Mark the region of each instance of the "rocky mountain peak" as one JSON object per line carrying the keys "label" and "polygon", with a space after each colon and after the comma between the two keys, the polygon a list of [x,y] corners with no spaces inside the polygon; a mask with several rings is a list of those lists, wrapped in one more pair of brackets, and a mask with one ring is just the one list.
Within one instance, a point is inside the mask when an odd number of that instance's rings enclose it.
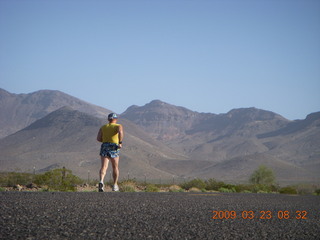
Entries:
{"label": "rocky mountain peak", "polygon": [[271,120],[277,118],[277,119],[286,120],[286,119],[279,115],[270,111],[262,110],[263,109],[258,109],[254,107],[250,107],[252,108],[243,108],[233,109],[226,114],[227,117],[230,118],[234,118],[240,120],[240,119],[246,121],[260,121]]}
{"label": "rocky mountain peak", "polygon": [[160,100],[152,100],[151,102],[146,104],[146,106],[150,106],[154,107],[156,106],[160,106],[171,105]]}
{"label": "rocky mountain peak", "polygon": [[190,127],[199,114],[186,108],[172,105],[158,100],[154,100],[149,103],[145,105],[140,107],[136,106],[132,106],[127,109],[121,116],[133,122],[138,125],[143,127],[146,131],[152,134],[155,138],[164,139],[170,139],[175,138],[183,134],[186,129],[190,128]]}
{"label": "rocky mountain peak", "polygon": [[159,100],[154,100],[149,103],[148,103],[141,107],[134,105],[128,108],[122,115],[129,119],[130,119],[131,117],[134,122],[133,115],[141,117],[146,117],[151,113],[162,119],[167,117],[174,116],[178,117],[180,115],[184,117],[187,116],[193,116],[197,114],[197,113],[190,110],[186,108],[173,105],[163,102]]}
{"label": "rocky mountain peak", "polygon": [[164,140],[182,139],[191,134],[201,133],[210,134],[210,133],[217,134],[218,132],[228,134],[242,129],[246,126],[250,126],[251,129],[254,129],[251,134],[257,134],[266,131],[271,131],[280,127],[289,122],[289,120],[287,120],[281,116],[272,112],[252,107],[253,108],[244,108],[234,109],[225,114],[199,113],[186,108],[172,105],[159,100],[155,100],[141,107],[133,106],[123,113],[122,116],[144,128],[148,132],[153,134],[153,136],[159,139]]}
{"label": "rocky mountain peak", "polygon": [[306,120],[311,122],[318,121],[320,120],[320,112],[314,112],[316,113],[312,113],[308,115],[307,114]]}
{"label": "rocky mountain peak", "polygon": [[27,130],[36,129],[40,128],[49,127],[67,128],[68,126],[72,126],[73,129],[75,125],[77,128],[81,128],[81,126],[100,126],[102,123],[102,118],[101,120],[90,115],[73,109],[71,107],[65,106],[64,106],[42,118],[36,121],[24,129]]}
{"label": "rocky mountain peak", "polygon": [[76,110],[101,118],[105,118],[111,111],[107,109],[91,104],[57,90],[41,90],[27,94],[12,94],[2,89],[0,92],[0,111],[1,115],[0,122],[0,138],[7,136],[29,125],[37,120],[42,118],[48,114],[64,106],[68,106],[75,110]]}
{"label": "rocky mountain peak", "polygon": [[0,89],[0,100],[3,96],[4,97],[12,95],[7,91],[1,88]]}

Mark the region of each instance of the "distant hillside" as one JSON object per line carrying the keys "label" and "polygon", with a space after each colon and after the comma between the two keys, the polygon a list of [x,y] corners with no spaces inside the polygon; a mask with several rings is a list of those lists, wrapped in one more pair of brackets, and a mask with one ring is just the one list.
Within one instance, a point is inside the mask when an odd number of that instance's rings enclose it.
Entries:
{"label": "distant hillside", "polygon": [[[272,168],[276,174],[277,180],[281,183],[308,182],[320,182],[320,112],[312,113],[303,120],[290,121],[275,113],[261,109],[251,108],[234,109],[225,114],[200,113],[166,103],[159,100],[155,100],[143,106],[131,106],[121,115],[119,120],[125,127],[125,139],[120,162],[121,174],[122,178],[129,173],[130,177],[154,179],[165,178],[170,179],[174,176],[181,179],[197,177],[237,182],[248,180],[249,176],[258,166],[263,164]],[[0,170],[5,171],[11,170],[31,171],[34,166],[38,172],[61,166],[65,166],[73,170],[77,175],[86,178],[89,170],[95,179],[100,167],[100,162],[98,154],[100,145],[96,140],[96,135],[106,116],[110,111],[84,102],[61,92],[45,90],[29,94],[12,94],[0,89],[1,136],[14,133],[0,140]]]}
{"label": "distant hillside", "polygon": [[155,138],[160,139],[165,141],[179,138],[185,134],[185,131],[191,128],[197,120],[202,119],[204,117],[197,113],[182,107],[179,107],[162,102],[159,100],[155,100],[142,107],[134,106],[129,107],[121,116],[133,122],[142,127]]}
{"label": "distant hillside", "polygon": [[91,104],[71,96],[59,91],[47,90],[43,90],[27,94],[14,94],[10,93],[5,90],[0,88],[0,138],[7,136],[29,125],[35,121],[60,108],[66,106],[72,107],[73,109],[81,111],[97,117],[104,117],[111,112],[110,110]]}
{"label": "distant hillside", "polygon": [[254,135],[277,129],[290,122],[290,121],[277,114],[267,111],[254,108],[235,109],[225,114],[199,113],[182,107],[178,107],[158,100],[155,100],[141,107],[135,106],[129,107],[121,116],[139,125],[149,132],[156,138],[161,139],[166,141],[171,140],[175,141],[184,139],[188,135],[214,133],[215,136],[228,135],[232,134],[236,131],[241,130],[247,130],[245,134]]}
{"label": "distant hillside", "polygon": [[[32,172],[33,166],[38,171],[42,169],[48,170],[52,168],[65,166],[81,177],[86,178],[89,170],[94,178],[98,178],[98,172],[101,164],[99,154],[100,143],[96,141],[97,132],[102,125],[105,124],[104,120],[92,116],[72,109],[68,107],[63,107],[34,122],[29,126],[12,135],[0,140],[0,165],[2,171],[25,171]],[[155,167],[155,163],[163,159],[185,159],[177,154],[171,149],[151,138],[145,133],[132,123],[124,120],[119,122],[123,124],[125,131],[125,135],[124,148],[121,152],[121,160],[120,165],[123,176],[129,173],[135,176],[155,176],[172,177],[172,175]]]}
{"label": "distant hillside", "polygon": [[[285,182],[300,181],[310,181],[319,180],[318,173],[320,169],[320,112],[308,115],[305,120],[290,121],[275,113],[255,108],[234,109],[225,114],[199,113],[156,100],[140,107],[136,106],[129,107],[121,116],[137,124],[165,144],[185,154],[190,160],[186,162],[164,161],[159,163],[157,167],[167,171],[183,173],[187,176],[201,176],[206,178],[215,177],[226,180],[234,179],[246,180],[253,170],[262,164],[268,165],[274,169],[278,178]],[[197,162],[199,169],[194,168],[193,162]]]}
{"label": "distant hillside", "polygon": [[259,140],[268,148],[268,153],[271,155],[276,156],[280,159],[294,165],[306,169],[314,174],[310,174],[319,178],[320,166],[320,112],[308,114],[305,120],[298,120],[291,122],[284,127],[268,133],[258,135]]}
{"label": "distant hillside", "polygon": [[157,100],[140,107],[134,106],[127,109],[121,116],[135,123],[140,126],[154,137],[171,146],[184,152],[193,159],[209,161],[219,161],[246,154],[266,151],[268,148],[257,140],[256,135],[277,130],[287,125],[290,121],[274,113],[267,111],[253,108],[235,109],[225,114],[198,113],[185,108],[172,105]]}

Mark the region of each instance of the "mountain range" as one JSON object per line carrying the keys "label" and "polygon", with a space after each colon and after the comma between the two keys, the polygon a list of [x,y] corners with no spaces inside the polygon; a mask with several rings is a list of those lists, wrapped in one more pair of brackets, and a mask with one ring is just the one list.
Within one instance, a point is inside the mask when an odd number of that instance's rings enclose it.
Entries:
{"label": "mountain range", "polygon": [[68,106],[74,109],[100,118],[111,112],[110,110],[91,104],[71,96],[59,91],[43,90],[27,94],[12,94],[5,90],[0,88],[0,111],[1,115],[0,122],[0,138],[11,134],[26,127],[35,121],[60,108],[66,106]]}
{"label": "mountain range", "polygon": [[[172,105],[159,100],[155,100],[143,106],[132,106],[120,115],[119,122],[124,125],[125,133],[124,147],[121,151],[120,169],[122,177],[129,177],[155,179],[182,179],[198,177],[209,178],[233,182],[244,182],[259,165],[265,165],[273,169],[279,183],[310,182],[319,182],[320,158],[320,112],[310,114],[303,120],[290,121],[275,113],[261,109],[251,108],[234,109],[224,114],[200,113],[181,107]],[[43,90],[28,94],[12,94],[0,88],[0,134],[0,171],[32,171],[34,166],[38,172],[64,166],[85,179],[89,174],[93,178],[97,178],[100,162],[98,154],[100,145],[96,140],[97,131],[106,121],[106,117],[110,110],[88,103],[59,91]]]}

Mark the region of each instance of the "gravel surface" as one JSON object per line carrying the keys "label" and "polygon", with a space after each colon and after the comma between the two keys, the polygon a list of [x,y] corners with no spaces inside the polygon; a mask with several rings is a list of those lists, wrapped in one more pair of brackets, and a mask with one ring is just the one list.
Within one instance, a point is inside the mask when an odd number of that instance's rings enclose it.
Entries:
{"label": "gravel surface", "polygon": [[320,196],[294,196],[274,194],[237,194],[203,193],[114,193],[80,192],[76,193],[48,192],[0,192],[0,239],[275,239],[320,239]]}

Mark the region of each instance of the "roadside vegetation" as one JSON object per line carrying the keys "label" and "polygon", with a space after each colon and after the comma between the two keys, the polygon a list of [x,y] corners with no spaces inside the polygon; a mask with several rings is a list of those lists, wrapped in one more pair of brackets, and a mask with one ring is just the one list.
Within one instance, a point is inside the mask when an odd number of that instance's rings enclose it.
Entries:
{"label": "roadside vegetation", "polygon": [[[120,191],[125,192],[211,192],[234,193],[278,193],[283,194],[316,195],[320,195],[320,188],[310,184],[299,184],[281,187],[276,184],[276,180],[272,169],[263,166],[261,166],[254,171],[248,180],[248,184],[231,184],[220,181],[213,178],[205,180],[197,178],[178,184],[153,184],[145,182],[140,182],[135,179],[127,179],[119,182]],[[65,168],[55,169],[42,174],[19,173],[15,172],[0,173],[0,191],[16,190],[17,191],[69,191],[73,192],[78,191],[96,192],[98,181],[96,180],[86,181],[72,174],[72,171]],[[110,182],[105,184],[111,188],[112,183]]]}
{"label": "roadside vegetation", "polygon": [[20,191],[24,189],[27,190],[53,191],[77,191],[77,185],[83,182],[80,178],[72,174],[72,171],[65,168],[60,169],[55,169],[42,174],[18,173],[15,172],[3,173],[0,174],[0,191],[6,188],[11,188]]}

